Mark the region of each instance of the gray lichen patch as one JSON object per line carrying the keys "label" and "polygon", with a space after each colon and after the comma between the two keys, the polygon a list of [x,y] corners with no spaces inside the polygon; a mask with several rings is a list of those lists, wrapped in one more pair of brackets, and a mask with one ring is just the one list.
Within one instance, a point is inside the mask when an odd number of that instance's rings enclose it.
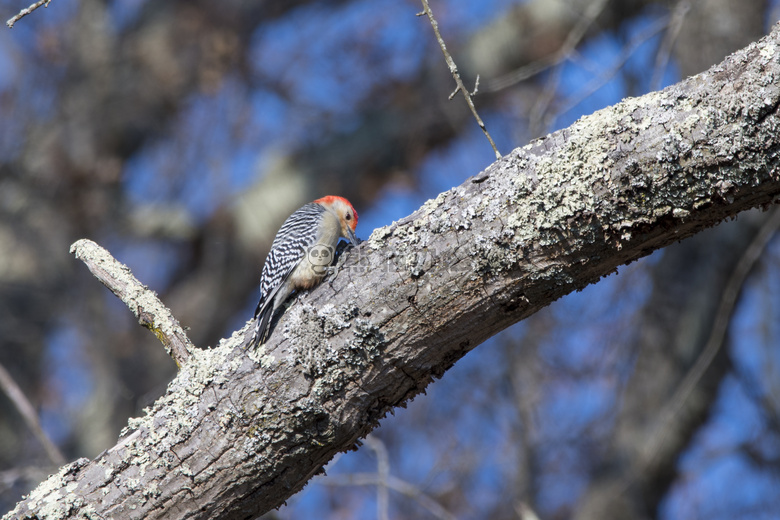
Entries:
{"label": "gray lichen patch", "polygon": [[176,390],[180,384],[183,391],[197,395],[205,386],[211,383],[221,384],[227,382],[230,376],[242,363],[240,356],[231,356],[235,346],[235,342],[220,342],[219,346],[209,349],[198,349],[193,355],[193,360],[182,368],[181,374],[189,373],[189,377],[178,377],[171,386],[171,390]]}
{"label": "gray lichen patch", "polygon": [[35,517],[53,519],[67,518],[73,513],[78,512],[87,518],[92,518],[95,512],[94,506],[85,504],[84,498],[75,493],[78,486],[72,475],[87,463],[88,459],[80,459],[62,467],[57,473],[52,475],[37,487],[26,497],[28,510],[35,512]]}
{"label": "gray lichen patch", "polygon": [[385,239],[392,235],[392,226],[385,226],[380,228],[376,228],[371,234],[367,242],[369,246],[372,250],[378,250],[383,248],[385,244]]}
{"label": "gray lichen patch", "polygon": [[[235,343],[227,342],[214,349],[195,350],[191,359],[182,367],[178,377],[170,384],[167,392],[150,408],[145,409],[146,416],[128,419],[128,425],[120,435],[125,438],[111,452],[109,456],[99,461],[105,468],[106,478],[113,479],[121,472],[128,471],[121,484],[132,491],[132,479],[143,479],[150,470],[158,471],[173,467],[181,467],[179,458],[171,455],[175,447],[187,440],[198,425],[202,415],[202,393],[211,384],[229,383],[229,374],[234,373],[242,361],[239,356],[230,356]],[[153,490],[142,494],[146,498],[157,494]]]}
{"label": "gray lichen patch", "polygon": [[[288,361],[294,366],[299,366],[303,375],[312,380],[310,397],[315,400],[309,405],[316,407],[344,388],[356,375],[365,370],[380,354],[386,342],[379,328],[368,319],[360,317],[358,307],[350,303],[339,305],[326,304],[319,308],[305,302],[300,302],[288,311],[285,317],[285,327],[284,332],[287,343]],[[349,330],[353,331],[346,341],[331,342],[328,338],[336,334],[349,334]]]}
{"label": "gray lichen patch", "polygon": [[250,359],[264,368],[268,368],[273,367],[277,360],[275,356],[270,354],[267,354],[265,345],[259,345],[253,348],[247,349],[247,355]]}
{"label": "gray lichen patch", "polygon": [[[288,348],[291,360],[296,365],[301,366],[306,375],[313,378],[323,377],[333,368],[362,367],[376,356],[376,350],[382,342],[378,338],[378,327],[374,327],[369,320],[358,318],[359,308],[353,304],[334,305],[328,304],[318,308],[302,301],[287,312],[284,332],[289,344]],[[342,347],[336,348],[327,338],[349,328],[353,329],[355,339],[347,341]]]}
{"label": "gray lichen patch", "polygon": [[347,363],[360,368],[373,361],[380,356],[387,343],[380,327],[367,319],[357,318],[354,324],[354,339],[349,340],[345,343],[346,349],[352,353],[344,358]]}

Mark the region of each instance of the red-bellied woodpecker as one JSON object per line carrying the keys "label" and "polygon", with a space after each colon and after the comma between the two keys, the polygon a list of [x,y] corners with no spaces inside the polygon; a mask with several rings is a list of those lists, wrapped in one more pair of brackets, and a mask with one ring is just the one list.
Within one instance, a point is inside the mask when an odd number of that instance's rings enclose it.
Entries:
{"label": "red-bellied woodpecker", "polygon": [[268,335],[272,318],[278,309],[294,291],[311,289],[321,281],[333,259],[336,246],[340,238],[347,238],[352,244],[357,245],[357,239],[354,231],[358,221],[358,214],[347,199],[337,196],[327,196],[304,205],[290,216],[279,229],[263,266],[261,277],[261,296],[255,312],[255,328],[249,347],[265,341]]}

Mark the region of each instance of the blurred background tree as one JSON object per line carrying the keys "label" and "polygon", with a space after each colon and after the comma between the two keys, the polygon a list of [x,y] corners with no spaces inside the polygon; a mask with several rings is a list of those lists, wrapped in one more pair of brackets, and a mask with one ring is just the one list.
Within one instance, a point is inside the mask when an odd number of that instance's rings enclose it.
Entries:
{"label": "blurred background tree", "polygon": [[[93,457],[115,443],[120,428],[162,393],[177,369],[153,336],[135,324],[127,310],[67,253],[70,243],[86,236],[106,247],[164,299],[198,346],[212,345],[250,319],[257,298],[260,267],[280,222],[302,203],[327,193],[347,196],[360,211],[359,237],[402,216],[493,162],[493,153],[461,99],[446,100],[454,86],[419,2],[410,0],[254,1],[53,0],[49,6],[0,31],[0,362],[33,405],[45,432],[66,458]],[[780,242],[759,240],[774,227],[767,213],[754,212],[657,253],[521,322],[473,351],[408,407],[384,421],[359,451],[337,457],[320,476],[270,518],[462,518],[467,519],[780,518]],[[599,108],[662,87],[703,70],[763,35],[778,17],[778,3],[764,0],[724,0],[663,2],[587,0],[434,0],[432,6],[444,37],[468,86],[481,77],[476,104],[500,150],[506,152]],[[0,395],[0,514],[57,466],[5,392]],[[5,19],[27,6],[27,0],[2,0]]]}

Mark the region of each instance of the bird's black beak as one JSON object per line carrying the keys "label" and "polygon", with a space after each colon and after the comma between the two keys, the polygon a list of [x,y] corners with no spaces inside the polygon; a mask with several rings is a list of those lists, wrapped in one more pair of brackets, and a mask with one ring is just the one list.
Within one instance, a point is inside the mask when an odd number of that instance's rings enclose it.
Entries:
{"label": "bird's black beak", "polygon": [[359,245],[358,240],[353,230],[348,226],[346,228],[348,241],[349,240],[355,246]]}

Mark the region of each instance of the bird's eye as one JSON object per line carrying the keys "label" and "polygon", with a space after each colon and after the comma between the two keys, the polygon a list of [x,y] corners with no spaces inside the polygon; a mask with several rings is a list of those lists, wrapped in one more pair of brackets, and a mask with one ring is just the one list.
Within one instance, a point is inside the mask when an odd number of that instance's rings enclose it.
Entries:
{"label": "bird's eye", "polygon": [[345,219],[349,221],[352,218],[350,213],[346,213]]}

